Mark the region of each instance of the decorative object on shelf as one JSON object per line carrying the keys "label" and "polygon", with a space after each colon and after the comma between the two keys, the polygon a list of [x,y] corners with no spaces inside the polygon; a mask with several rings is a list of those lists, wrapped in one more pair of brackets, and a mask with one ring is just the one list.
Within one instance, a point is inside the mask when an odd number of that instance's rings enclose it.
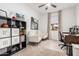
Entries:
{"label": "decorative object on shelf", "polygon": [[16,19],[21,20],[25,20],[24,15],[17,13],[16,14]]}
{"label": "decorative object on shelf", "polygon": [[16,13],[14,12],[10,12],[9,14],[9,18],[12,18],[14,21],[16,18]]}
{"label": "decorative object on shelf", "polygon": [[15,28],[16,28],[16,24],[15,21],[12,21],[12,27]]}
{"label": "decorative object on shelf", "polygon": [[3,19],[1,19],[0,22],[0,28],[8,28],[7,20]]}
{"label": "decorative object on shelf", "polygon": [[3,23],[1,26],[1,28],[9,28],[8,24],[7,23]]}
{"label": "decorative object on shelf", "polygon": [[[1,22],[0,22],[1,24],[0,24],[0,27],[2,27],[2,28],[8,28],[9,27],[6,20],[1,20]],[[1,9],[0,9],[0,16],[5,16],[7,20],[7,12]],[[1,22],[2,22],[2,23]]]}
{"label": "decorative object on shelf", "polygon": [[16,20],[16,16],[12,16],[12,19],[15,20]]}
{"label": "decorative object on shelf", "polygon": [[21,22],[20,23],[20,35],[24,35],[25,33],[25,29]]}
{"label": "decorative object on shelf", "polygon": [[20,29],[20,35],[25,35],[26,33],[25,29],[23,28],[25,27],[21,28]]}
{"label": "decorative object on shelf", "polygon": [[38,30],[38,20],[34,19],[36,18],[31,17],[31,29],[34,30]]}
{"label": "decorative object on shelf", "polygon": [[9,26],[6,20],[0,20],[0,28],[9,28]]}
{"label": "decorative object on shelf", "polygon": [[13,20],[17,20],[15,19],[20,20],[25,20],[24,15],[16,12],[10,12],[9,17],[13,19]]}

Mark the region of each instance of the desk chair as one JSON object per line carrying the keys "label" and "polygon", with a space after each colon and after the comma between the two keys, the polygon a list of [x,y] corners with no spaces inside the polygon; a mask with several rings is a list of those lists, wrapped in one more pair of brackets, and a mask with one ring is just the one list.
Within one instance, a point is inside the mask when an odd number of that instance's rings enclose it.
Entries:
{"label": "desk chair", "polygon": [[64,41],[64,37],[60,31],[59,34],[59,41],[64,43],[58,45],[58,46],[62,46],[61,49],[66,46],[66,45]]}

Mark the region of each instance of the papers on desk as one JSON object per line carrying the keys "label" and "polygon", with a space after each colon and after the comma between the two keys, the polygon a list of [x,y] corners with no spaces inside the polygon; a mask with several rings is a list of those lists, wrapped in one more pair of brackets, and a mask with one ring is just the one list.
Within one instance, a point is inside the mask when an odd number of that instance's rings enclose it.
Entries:
{"label": "papers on desk", "polygon": [[79,36],[79,34],[75,34],[75,36]]}
{"label": "papers on desk", "polygon": [[79,34],[70,34],[73,36],[79,36]]}
{"label": "papers on desk", "polygon": [[63,34],[64,38],[66,35],[70,35],[68,34]]}
{"label": "papers on desk", "polygon": [[68,35],[79,36],[79,34],[63,34],[64,36]]}
{"label": "papers on desk", "polygon": [[68,34],[63,34],[66,35],[70,35]]}

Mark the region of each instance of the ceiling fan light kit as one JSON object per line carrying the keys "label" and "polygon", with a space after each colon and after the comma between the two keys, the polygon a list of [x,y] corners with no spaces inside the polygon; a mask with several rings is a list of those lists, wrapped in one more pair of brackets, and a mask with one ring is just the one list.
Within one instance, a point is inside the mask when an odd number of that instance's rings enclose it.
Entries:
{"label": "ceiling fan light kit", "polygon": [[54,8],[58,7],[57,6],[51,3],[47,3],[49,4],[43,4],[37,7],[39,7],[40,8],[46,6],[45,10],[48,10],[49,5],[50,6]]}

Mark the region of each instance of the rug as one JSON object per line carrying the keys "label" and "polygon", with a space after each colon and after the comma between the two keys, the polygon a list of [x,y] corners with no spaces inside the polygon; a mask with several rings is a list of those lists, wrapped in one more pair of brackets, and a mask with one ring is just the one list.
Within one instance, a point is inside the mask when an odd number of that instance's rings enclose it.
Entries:
{"label": "rug", "polygon": [[13,55],[11,56],[64,56],[63,53],[63,52],[56,51],[48,49],[41,48],[43,49],[37,48],[32,48],[28,49],[26,48]]}

